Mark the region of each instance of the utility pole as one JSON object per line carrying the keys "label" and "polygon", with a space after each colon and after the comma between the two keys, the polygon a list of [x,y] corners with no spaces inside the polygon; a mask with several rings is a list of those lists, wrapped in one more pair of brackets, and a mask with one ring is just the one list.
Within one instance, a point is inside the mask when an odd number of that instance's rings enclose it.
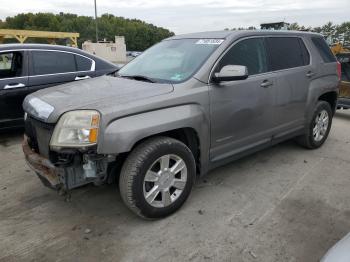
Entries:
{"label": "utility pole", "polygon": [[95,14],[95,24],[96,38],[96,43],[98,43],[98,28],[97,13],[97,9],[96,0],[94,0]]}

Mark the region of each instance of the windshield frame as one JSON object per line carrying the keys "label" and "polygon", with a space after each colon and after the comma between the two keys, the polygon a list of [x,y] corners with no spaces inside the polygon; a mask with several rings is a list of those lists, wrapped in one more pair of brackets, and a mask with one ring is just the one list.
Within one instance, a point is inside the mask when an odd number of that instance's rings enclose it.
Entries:
{"label": "windshield frame", "polygon": [[166,41],[174,41],[191,40],[212,39],[218,40],[222,40],[221,44],[216,45],[216,48],[214,48],[210,51],[206,57],[204,57],[202,62],[198,64],[198,65],[189,76],[179,81],[172,80],[166,79],[162,79],[146,76],[153,79],[157,83],[179,84],[183,83],[187,81],[193,77],[203,66],[208,60],[215,52],[226,40],[225,38],[210,38],[206,37],[202,38],[196,37],[194,38],[179,38],[174,39],[170,38],[171,39],[165,39],[158,43],[152,46],[147,49],[141,54],[118,70],[118,77],[127,77],[130,75],[124,75],[119,73],[119,71],[123,69],[123,67],[124,67],[130,63],[131,63],[137,59],[141,58],[149,49],[153,48],[162,43]]}

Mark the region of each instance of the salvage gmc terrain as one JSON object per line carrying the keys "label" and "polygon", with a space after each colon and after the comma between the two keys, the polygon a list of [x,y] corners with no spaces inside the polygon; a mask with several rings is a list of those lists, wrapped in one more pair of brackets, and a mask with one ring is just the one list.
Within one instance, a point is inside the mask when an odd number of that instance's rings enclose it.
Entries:
{"label": "salvage gmc terrain", "polygon": [[23,147],[27,162],[45,184],[65,192],[88,183],[100,184],[112,182],[118,178],[121,196],[126,205],[139,216],[150,218],[164,217],[176,211],[187,199],[197,176],[202,175],[220,165],[293,137],[306,148],[313,149],[320,147],[325,141],[329,133],[337,102],[340,68],[322,36],[318,34],[301,32],[265,31],[225,31],[189,34],[169,38],[150,48],[121,69],[114,75],[76,82],[38,91],[26,97],[24,104],[26,128]]}

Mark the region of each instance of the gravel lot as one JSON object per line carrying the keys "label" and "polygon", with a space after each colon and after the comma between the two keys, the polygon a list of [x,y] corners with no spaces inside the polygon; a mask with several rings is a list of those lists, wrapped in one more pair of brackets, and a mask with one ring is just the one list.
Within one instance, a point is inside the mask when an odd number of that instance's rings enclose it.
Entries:
{"label": "gravel lot", "polygon": [[329,139],[321,149],[313,151],[306,150],[291,142],[287,142],[235,162],[212,172],[198,181],[190,197],[180,211],[166,219],[155,221],[144,221],[135,216],[124,207],[115,185],[99,187],[87,186],[74,191],[71,202],[67,203],[53,191],[43,186],[39,180],[25,164],[20,145],[21,141],[21,133],[0,134],[0,261],[269,261],[317,261],[333,244],[350,231],[350,111],[341,111],[336,114]]}

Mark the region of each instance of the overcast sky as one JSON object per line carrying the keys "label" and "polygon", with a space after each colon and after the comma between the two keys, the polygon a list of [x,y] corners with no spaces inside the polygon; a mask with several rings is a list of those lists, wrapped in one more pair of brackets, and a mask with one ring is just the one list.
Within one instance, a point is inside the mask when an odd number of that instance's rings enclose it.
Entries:
{"label": "overcast sky", "polygon": [[[340,23],[346,21],[350,21],[350,0],[242,0],[152,0],[97,0],[98,14],[111,13],[117,16],[140,19],[158,26],[164,27],[169,29],[177,34],[200,31],[219,30],[226,28],[255,26],[258,27],[260,23],[284,20],[287,22],[297,22],[302,25],[309,26],[319,26],[324,24],[329,21],[336,23]],[[0,19],[4,19],[8,16],[12,16],[22,12],[51,12],[56,13],[63,12],[67,12],[90,16],[94,16],[94,0],[0,0]]]}

